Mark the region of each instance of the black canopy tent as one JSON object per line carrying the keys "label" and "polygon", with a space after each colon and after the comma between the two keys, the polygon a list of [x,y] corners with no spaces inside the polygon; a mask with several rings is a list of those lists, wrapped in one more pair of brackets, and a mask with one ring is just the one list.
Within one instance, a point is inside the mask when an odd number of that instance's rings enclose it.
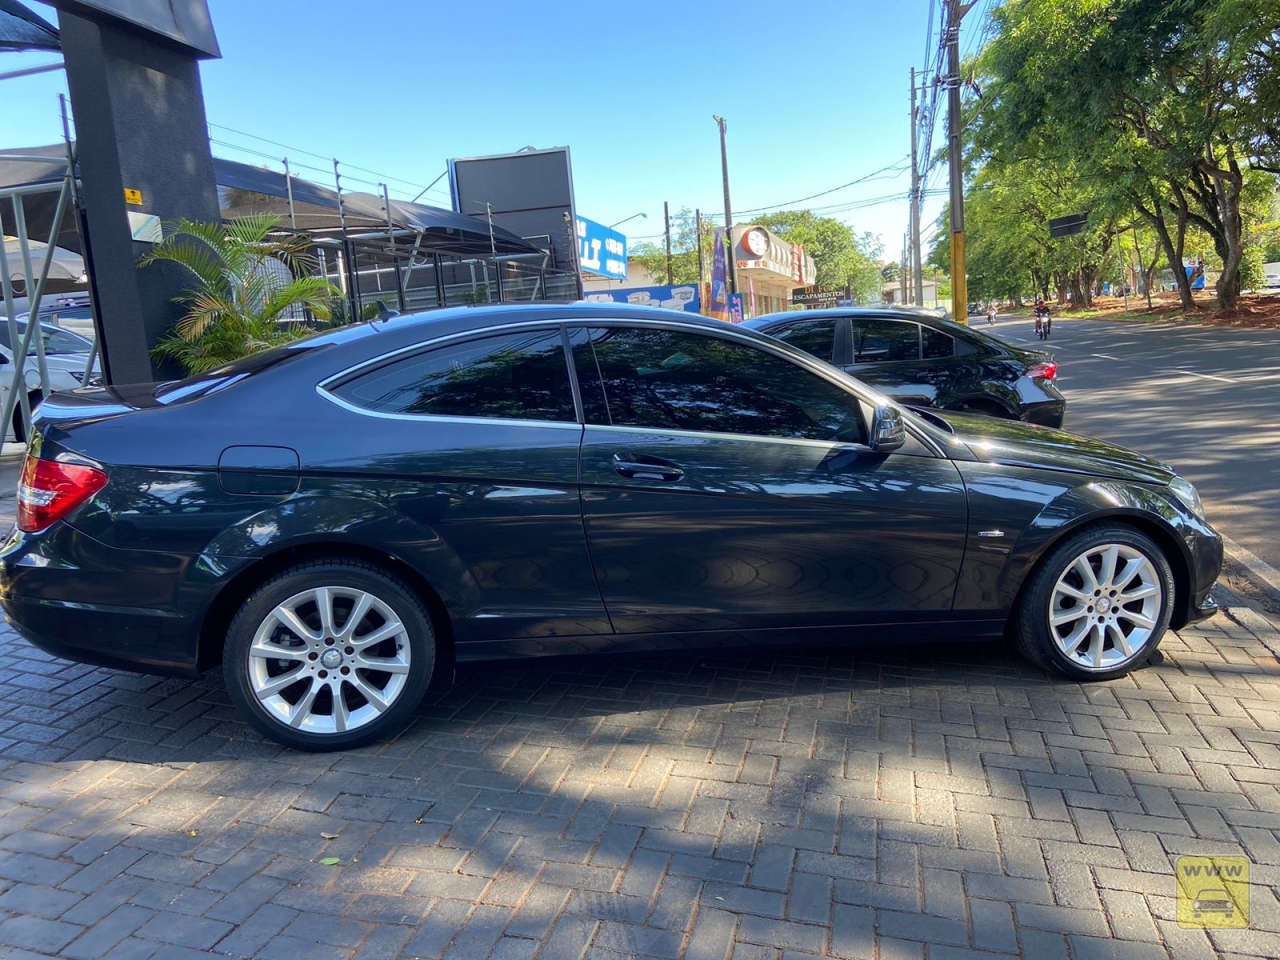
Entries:
{"label": "black canopy tent", "polygon": [[60,51],[61,45],[57,29],[15,0],[0,0],[0,50],[37,50]]}
{"label": "black canopy tent", "polygon": [[224,216],[232,217],[251,212],[270,212],[280,215],[285,226],[312,234],[341,234],[344,215],[349,238],[372,233],[385,237],[388,230],[400,237],[421,236],[420,251],[443,251],[451,254],[504,256],[542,254],[543,250],[505,229],[451,211],[422,204],[391,200],[389,213],[383,198],[367,193],[342,193],[340,208],[337,192],[297,177],[230,160],[214,158],[214,167]]}
{"label": "black canopy tent", "polygon": [[[339,193],[307,180],[237,161],[213,158],[222,216],[228,219],[252,213],[269,213],[280,218],[281,228],[306,234],[315,240],[317,257],[327,275],[343,290],[357,315],[378,299],[404,310],[477,302],[571,298],[571,271],[556,268],[545,250],[507,230],[449,210],[362,193]],[[0,150],[0,187],[59,182],[66,177],[65,144]],[[33,195],[26,204],[31,238],[49,242],[56,194]],[[55,244],[83,254],[73,218],[67,217]]]}

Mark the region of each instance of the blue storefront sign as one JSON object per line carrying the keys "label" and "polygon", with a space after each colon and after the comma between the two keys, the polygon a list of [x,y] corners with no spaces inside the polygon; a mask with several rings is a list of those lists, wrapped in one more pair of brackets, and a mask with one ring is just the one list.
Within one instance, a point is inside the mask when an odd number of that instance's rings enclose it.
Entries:
{"label": "blue storefront sign", "polygon": [[696,313],[700,313],[700,301],[697,284],[672,285],[602,291],[595,291],[586,295],[585,300],[593,302],[617,302],[643,306],[658,307]]}
{"label": "blue storefront sign", "polygon": [[729,320],[733,323],[741,323],[744,319],[744,296],[739,293],[729,294]]}
{"label": "blue storefront sign", "polygon": [[615,279],[625,279],[627,275],[627,238],[622,234],[605,226],[578,216],[575,220],[575,229],[578,245],[579,269],[585,273],[591,273]]}

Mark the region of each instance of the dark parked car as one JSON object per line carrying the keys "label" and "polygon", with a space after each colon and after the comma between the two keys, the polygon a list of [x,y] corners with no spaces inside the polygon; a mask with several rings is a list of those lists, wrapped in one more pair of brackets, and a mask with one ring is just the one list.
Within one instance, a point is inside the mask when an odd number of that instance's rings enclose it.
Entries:
{"label": "dark parked car", "polygon": [[359,324],[297,342],[182,382],[74,390],[45,401],[19,485],[18,527],[0,553],[1,596],[7,617],[30,641],[60,657],[188,677],[222,665],[231,696],[254,726],[284,744],[324,751],[367,742],[407,723],[432,675],[450,679],[454,662],[551,654],[832,641],[1011,636],[1025,655],[1072,678],[1112,678],[1148,660],[1166,629],[1208,616],[1223,551],[1192,486],[1158,461],[1092,440],[975,415],[917,416],[806,353],[748,330],[672,312],[597,304],[457,309]]}
{"label": "dark parked car", "polygon": [[1058,366],[1049,352],[1017,348],[984,333],[938,316],[934,311],[904,307],[882,308],[869,307],[800,311],[767,315],[744,322],[745,326],[776,337],[856,376],[899,403],[979,413],[1060,428],[1067,402],[1055,384]]}

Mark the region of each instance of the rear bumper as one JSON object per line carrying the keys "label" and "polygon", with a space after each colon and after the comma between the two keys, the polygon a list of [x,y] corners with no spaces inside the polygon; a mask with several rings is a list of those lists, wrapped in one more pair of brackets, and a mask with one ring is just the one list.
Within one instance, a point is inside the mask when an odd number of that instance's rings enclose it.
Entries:
{"label": "rear bumper", "polygon": [[208,602],[235,571],[216,558],[112,548],[62,522],[35,536],[15,532],[0,550],[0,602],[6,619],[28,642],[57,657],[90,664],[156,674],[192,677],[199,675],[199,638]]}
{"label": "rear bumper", "polygon": [[1029,404],[1023,407],[1021,419],[1029,423],[1057,429],[1061,429],[1065,421],[1065,414],[1066,402],[1064,398]]}
{"label": "rear bumper", "polygon": [[2,602],[6,621],[28,642],[53,656],[76,662],[153,674],[194,678],[200,676],[196,660],[198,625],[186,619],[171,617],[160,612],[49,601],[32,601],[6,595]]}

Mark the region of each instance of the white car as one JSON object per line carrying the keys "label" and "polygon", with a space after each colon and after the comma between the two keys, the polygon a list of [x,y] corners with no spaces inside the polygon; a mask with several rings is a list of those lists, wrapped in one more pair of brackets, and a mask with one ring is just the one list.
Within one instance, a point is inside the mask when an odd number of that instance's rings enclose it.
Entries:
{"label": "white car", "polygon": [[[92,344],[82,337],[43,323],[40,329],[45,338],[46,362],[50,392],[75,389],[81,385]],[[0,317],[0,405],[6,404],[15,380],[14,353],[11,348],[7,321]],[[30,407],[34,407],[43,397],[38,359],[33,352],[25,359],[22,382]],[[4,440],[26,441],[20,405],[15,402],[13,415],[6,426]],[[25,322],[19,322],[19,335],[25,332]],[[97,364],[90,373],[91,381],[97,376]]]}

